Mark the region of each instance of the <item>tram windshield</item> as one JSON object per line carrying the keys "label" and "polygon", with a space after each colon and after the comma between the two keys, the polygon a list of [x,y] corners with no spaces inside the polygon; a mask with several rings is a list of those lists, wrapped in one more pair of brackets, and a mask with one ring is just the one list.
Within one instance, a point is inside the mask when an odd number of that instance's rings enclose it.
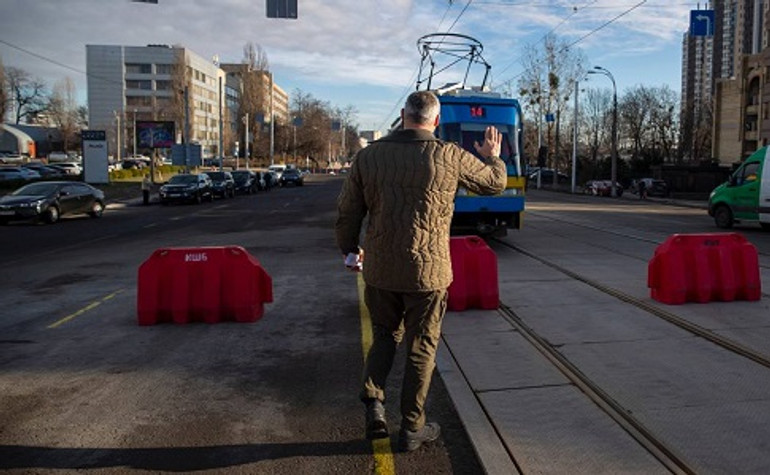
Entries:
{"label": "tram windshield", "polygon": [[[478,142],[480,145],[484,140],[484,135],[487,125],[485,124],[466,124],[450,123],[441,125],[441,139],[454,142],[478,157],[473,143]],[[509,175],[518,174],[516,168],[516,149],[511,139],[515,136],[514,128],[509,125],[494,124],[502,134],[501,155],[501,159],[505,162]]]}

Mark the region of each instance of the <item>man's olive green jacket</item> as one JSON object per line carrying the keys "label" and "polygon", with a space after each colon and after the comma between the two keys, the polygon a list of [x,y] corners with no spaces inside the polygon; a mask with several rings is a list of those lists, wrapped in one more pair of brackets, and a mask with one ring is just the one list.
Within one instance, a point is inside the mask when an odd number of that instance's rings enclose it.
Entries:
{"label": "man's olive green jacket", "polygon": [[[365,252],[363,278],[368,285],[391,291],[422,291],[446,289],[452,281],[452,273],[449,246],[449,232],[454,206],[454,198],[458,185],[478,194],[496,194],[504,191],[507,179],[505,163],[497,157],[483,161],[455,144],[442,141],[426,130],[406,129],[397,131],[369,145],[357,153],[338,199],[338,216],[335,227],[337,243],[343,254],[357,251],[361,247]],[[362,243],[358,241],[366,217],[365,237]]]}

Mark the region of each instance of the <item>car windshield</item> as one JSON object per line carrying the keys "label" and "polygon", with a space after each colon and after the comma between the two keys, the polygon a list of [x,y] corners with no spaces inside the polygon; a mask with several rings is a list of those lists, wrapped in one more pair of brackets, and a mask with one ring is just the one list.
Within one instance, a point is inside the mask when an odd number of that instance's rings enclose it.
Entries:
{"label": "car windshield", "polygon": [[207,175],[213,180],[224,180],[225,176],[224,172],[207,172]]}
{"label": "car windshield", "polygon": [[243,182],[247,180],[250,175],[249,172],[233,172],[232,175],[235,181],[239,182]]}
{"label": "car windshield", "polygon": [[197,183],[197,177],[193,175],[178,175],[171,177],[168,184],[192,184]]}
{"label": "car windshield", "polygon": [[55,183],[45,182],[40,182],[27,185],[20,188],[11,193],[11,195],[21,196],[22,195],[47,195],[54,192],[58,189],[60,185]]}

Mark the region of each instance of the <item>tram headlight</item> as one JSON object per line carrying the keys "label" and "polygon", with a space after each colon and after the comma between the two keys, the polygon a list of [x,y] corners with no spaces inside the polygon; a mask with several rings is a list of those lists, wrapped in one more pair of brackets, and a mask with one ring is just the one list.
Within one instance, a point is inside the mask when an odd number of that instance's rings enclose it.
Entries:
{"label": "tram headlight", "polygon": [[502,196],[517,196],[520,194],[520,190],[516,188],[507,188],[509,189],[505,189],[502,193]]}
{"label": "tram headlight", "polygon": [[456,196],[468,196],[468,190],[463,187],[458,187],[456,194]]}

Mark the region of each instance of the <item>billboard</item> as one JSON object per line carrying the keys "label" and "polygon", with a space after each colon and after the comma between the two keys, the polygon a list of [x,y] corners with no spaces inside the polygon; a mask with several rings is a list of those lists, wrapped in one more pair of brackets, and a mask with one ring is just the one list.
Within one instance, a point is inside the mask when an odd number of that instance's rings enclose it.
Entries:
{"label": "billboard", "polygon": [[175,142],[175,129],[173,121],[136,121],[137,148],[170,148]]}

